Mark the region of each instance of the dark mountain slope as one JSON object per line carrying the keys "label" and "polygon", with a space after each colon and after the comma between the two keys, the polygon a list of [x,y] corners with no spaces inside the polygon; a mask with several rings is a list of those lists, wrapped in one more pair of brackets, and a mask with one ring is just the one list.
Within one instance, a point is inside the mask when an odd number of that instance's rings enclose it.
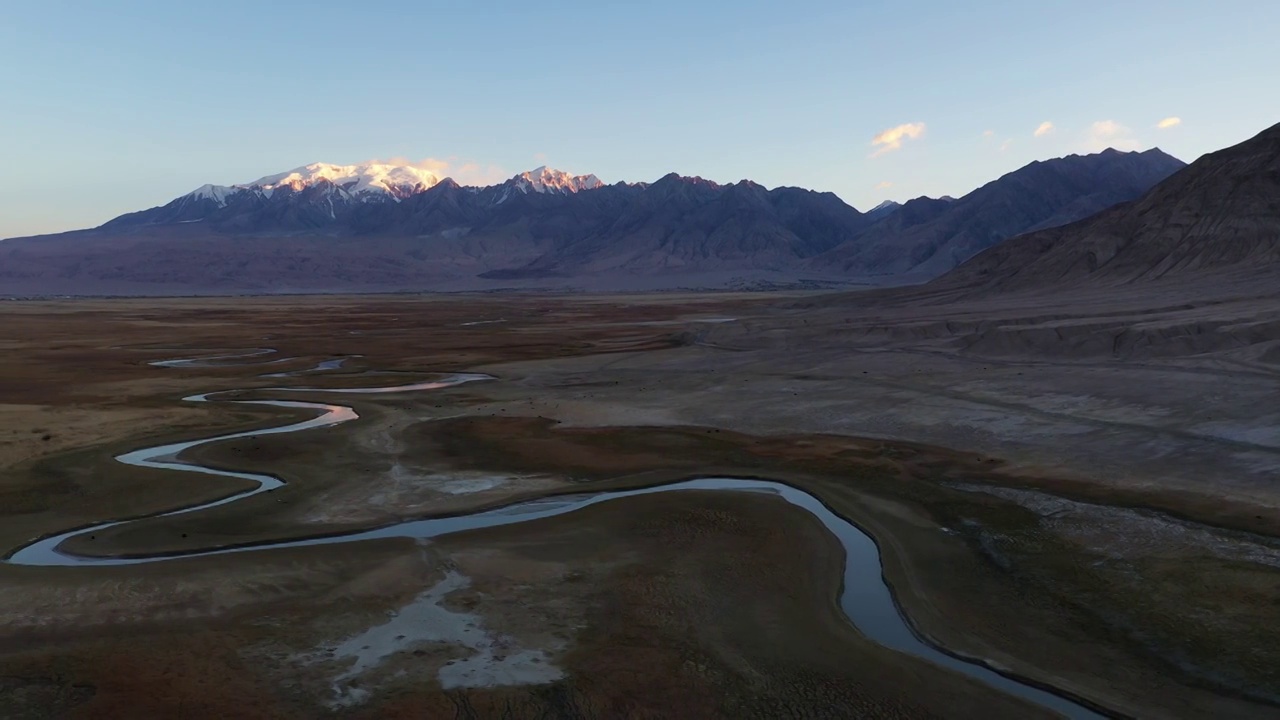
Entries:
{"label": "dark mountain slope", "polygon": [[[976,253],[1023,232],[1075,221],[1117,203],[1133,199],[1184,166],[1183,162],[1155,149],[1144,152],[1123,153],[1113,150],[1086,156],[1075,155],[1031,164],[1006,175],[950,203],[924,198],[913,201],[869,227],[866,231],[810,262],[810,268],[830,268],[852,275],[908,275],[931,277],[953,268]],[[903,216],[914,203],[910,217]]]}
{"label": "dark mountain slope", "polygon": [[634,196],[611,223],[581,239],[563,244],[523,267],[512,267],[489,273],[486,277],[564,276],[601,272],[656,273],[671,271],[742,269],[793,270],[801,259],[816,255],[849,238],[866,224],[863,215],[833,195],[794,188],[779,188],[771,191],[748,181],[723,186],[701,179],[669,174]]}
{"label": "dark mountain slope", "polygon": [[413,168],[372,164],[356,166],[310,165],[247,185],[204,186],[163,206],[121,216],[94,230],[0,242],[0,292],[82,293],[183,291],[222,292],[423,290],[536,284],[547,278],[556,286],[585,283],[607,288],[626,278],[635,287],[719,287],[749,283],[790,283],[812,277],[857,280],[871,275],[934,273],[1007,236],[1135,195],[1179,162],[1159,152],[1109,153],[1032,164],[957,200],[919,198],[873,220],[833,195],[790,187],[769,190],[748,180],[728,185],[671,174],[651,184],[603,184],[593,176],[573,176],[543,167],[490,187],[465,187]]}
{"label": "dark mountain slope", "polygon": [[1238,145],[1205,156],[1163,182],[1135,202],[1119,206],[1072,225],[1028,234],[985,252],[936,282],[938,286],[980,285],[986,292],[1085,282],[1127,283],[1235,269],[1257,270],[1280,262],[1280,124]]}

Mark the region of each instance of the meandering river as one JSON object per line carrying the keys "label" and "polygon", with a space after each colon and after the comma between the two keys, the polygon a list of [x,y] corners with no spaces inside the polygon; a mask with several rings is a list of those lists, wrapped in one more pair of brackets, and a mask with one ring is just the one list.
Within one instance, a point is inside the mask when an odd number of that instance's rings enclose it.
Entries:
{"label": "meandering river", "polygon": [[[962,659],[935,648],[917,636],[903,616],[883,578],[878,547],[870,537],[847,520],[834,513],[817,498],[797,488],[777,482],[735,478],[702,478],[638,489],[556,496],[458,516],[408,521],[376,529],[298,540],[267,542],[246,546],[124,558],[80,556],[59,549],[66,539],[133,522],[140,518],[110,521],[44,538],[16,550],[5,561],[11,564],[34,566],[74,566],[141,565],[205,556],[253,552],[267,549],[339,544],[386,538],[433,538],[460,531],[509,525],[571,513],[589,506],[647,494],[690,490],[770,493],[810,513],[838,538],[845,550],[845,564],[840,606],[861,634],[882,645],[932,662],[1071,718],[1098,718],[1103,716],[1067,698],[993,670],[980,661]],[[118,455],[115,460],[130,465],[257,481],[255,488],[226,498],[165,513],[161,517],[191,513],[230,503],[279,487],[283,481],[267,474],[221,470],[182,459],[183,452],[198,446],[242,437],[289,433],[337,425],[358,419],[354,408],[336,404],[283,400],[217,400],[231,391],[184,397],[187,402],[229,402],[318,411],[317,417],[271,428],[232,433],[141,449]],[[438,380],[377,388],[267,388],[272,392],[321,392],[329,394],[385,394],[432,390],[493,378],[475,374],[454,374]],[[164,367],[191,367],[198,363],[267,354],[272,351],[258,350],[243,354],[152,363]]]}

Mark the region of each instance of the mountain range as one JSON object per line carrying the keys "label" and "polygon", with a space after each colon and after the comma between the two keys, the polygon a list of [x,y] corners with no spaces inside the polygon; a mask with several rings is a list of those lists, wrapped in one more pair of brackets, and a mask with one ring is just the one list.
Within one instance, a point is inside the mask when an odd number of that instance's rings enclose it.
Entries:
{"label": "mountain range", "polygon": [[945,272],[983,250],[1021,233],[1066,224],[1092,215],[1108,207],[1135,198],[1185,166],[1183,162],[1156,149],[1126,153],[1110,149],[1094,155],[1078,155],[1030,164],[995,180],[954,201],[924,198],[909,201],[870,227],[808,263],[814,269],[833,267],[844,273],[929,278]]}
{"label": "mountain range", "polygon": [[1174,282],[1229,273],[1256,275],[1276,270],[1280,255],[1280,124],[1240,144],[1206,155],[1150,190],[1136,201],[1117,205],[1075,223],[1024,234],[981,253],[934,283],[935,287],[966,287],[984,294],[1085,285],[1103,287],[1157,281]]}
{"label": "mountain range", "polygon": [[380,163],[342,166],[317,163],[238,185],[205,185],[160,207],[122,215],[95,229],[0,242],[0,292],[15,294],[119,294],[419,291],[513,287],[657,288],[749,286],[753,283],[897,283],[934,277],[1008,237],[1079,220],[1115,203],[1133,200],[1184,165],[1162,151],[1108,152],[1036,162],[958,198],[918,198],[902,204],[886,203],[864,215],[832,194],[790,187],[769,189],[747,180],[727,185],[671,173],[651,183],[603,183],[593,175],[574,175],[543,167],[488,187],[467,187],[417,167]]}

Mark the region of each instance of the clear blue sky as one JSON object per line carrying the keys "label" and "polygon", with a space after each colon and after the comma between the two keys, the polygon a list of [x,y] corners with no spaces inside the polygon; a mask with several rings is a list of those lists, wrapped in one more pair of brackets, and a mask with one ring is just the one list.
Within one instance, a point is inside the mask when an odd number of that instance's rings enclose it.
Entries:
{"label": "clear blue sky", "polygon": [[[231,184],[316,161],[352,163],[375,158],[443,159],[464,180],[495,179],[542,164],[616,180],[652,180],[672,170],[728,183],[739,179],[833,191],[862,210],[885,199],[963,193],[1029,161],[1116,145],[1127,148],[1160,147],[1188,161],[1280,122],[1280,3],[1273,0],[1174,0],[761,2],[757,1],[541,2],[243,2],[9,0],[0,16],[0,237],[92,226],[123,212],[161,204],[206,182]],[[906,125],[900,145],[871,143],[883,131]],[[1165,118],[1180,118],[1176,127],[1156,129]]]}

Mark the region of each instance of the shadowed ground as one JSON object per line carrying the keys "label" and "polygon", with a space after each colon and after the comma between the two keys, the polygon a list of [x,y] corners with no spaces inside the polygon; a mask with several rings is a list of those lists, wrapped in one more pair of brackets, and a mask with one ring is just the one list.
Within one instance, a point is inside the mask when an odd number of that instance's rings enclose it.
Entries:
{"label": "shadowed ground", "polygon": [[[245,439],[202,448],[201,462],[280,474],[285,489],[198,515],[139,523],[74,543],[77,551],[100,553],[201,547],[362,527],[555,492],[649,483],[699,474],[756,475],[800,484],[872,533],[883,548],[887,576],[916,626],[939,642],[1132,714],[1265,715],[1280,686],[1273,474],[1270,409],[1275,389],[1265,349],[1246,343],[1187,352],[1157,337],[1129,353],[993,351],[990,339],[1042,324],[1072,325],[1061,307],[861,308],[831,298],[797,299],[775,310],[750,297],[711,295],[614,298],[336,298],[10,304],[0,420],[4,546],[98,519],[153,512],[234,492],[232,482],[121,467],[109,458],[121,450],[233,428],[280,424],[288,414],[222,405],[183,407],[184,395],[229,387],[386,385],[434,371],[480,370],[499,380],[429,394],[352,398],[362,420],[328,431]],[[968,681],[867,644],[838,615],[834,541],[811,519],[774,498],[705,496],[636,498],[537,524],[452,537],[425,548],[403,541],[178,562],[142,569],[2,569],[0,681],[29,716],[147,714],[309,716],[324,713],[562,716],[760,715],[1026,716],[1031,710]],[[396,651],[337,692],[332,687],[351,660],[324,654],[388,621],[388,612],[428,601],[452,572],[467,581],[437,604],[507,643],[508,655],[553,664],[563,679],[537,685],[443,689],[441,667],[475,653],[454,642],[395,640]],[[287,363],[154,368],[147,361],[273,347]],[[329,356],[358,355],[335,372],[264,380],[261,373],[310,368]],[[1075,324],[1147,330],[1082,303]],[[1236,302],[1213,311],[1237,324],[1266,310]],[[1048,347],[1092,347],[1067,330]],[[1170,322],[1190,309],[1144,314]],[[496,669],[523,666],[493,655]]]}

